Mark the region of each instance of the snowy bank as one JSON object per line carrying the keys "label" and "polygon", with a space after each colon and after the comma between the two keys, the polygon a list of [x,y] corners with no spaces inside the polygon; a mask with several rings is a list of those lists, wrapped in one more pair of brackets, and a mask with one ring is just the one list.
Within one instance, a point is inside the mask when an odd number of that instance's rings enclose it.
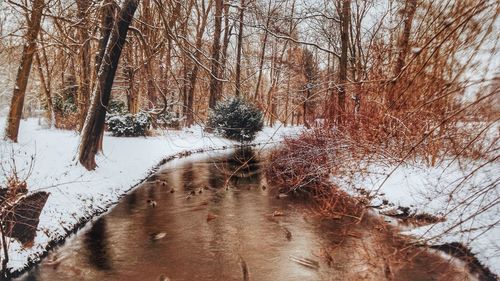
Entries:
{"label": "snowy bank", "polygon": [[[39,261],[40,257],[53,242],[63,240],[69,232],[94,216],[105,211],[114,204],[135,185],[145,178],[150,170],[163,159],[182,152],[203,149],[215,149],[236,144],[237,143],[203,132],[202,127],[194,127],[180,131],[165,131],[159,137],[119,138],[106,135],[103,142],[104,153],[96,159],[98,167],[95,171],[86,171],[75,159],[79,138],[75,132],[52,129],[43,129],[38,123],[38,119],[29,119],[21,123],[18,144],[13,144],[0,139],[0,159],[4,167],[8,167],[11,156],[14,155],[17,169],[22,177],[28,170],[33,156],[34,162],[32,172],[27,181],[29,192],[48,191],[50,195],[41,215],[37,233],[33,247],[24,249],[17,240],[9,239],[9,259],[8,267],[12,272],[24,269],[31,263]],[[279,141],[285,136],[297,134],[299,127],[286,127],[278,126],[273,128],[267,127],[259,134],[254,142],[258,143]],[[0,185],[4,184],[5,176],[0,169]],[[5,118],[0,118],[0,133],[5,125]]]}
{"label": "snowy bank", "polygon": [[378,196],[371,202],[373,206],[382,206],[381,214],[397,210],[398,206],[410,208],[410,213],[427,214],[445,218],[444,221],[429,224],[424,226],[410,225],[406,226],[404,232],[413,236],[420,240],[434,245],[455,242],[459,242],[469,247],[480,261],[496,274],[500,275],[500,229],[499,225],[500,201],[500,165],[499,161],[481,162],[471,160],[467,162],[447,161],[430,168],[426,163],[405,163],[400,166],[392,165],[382,166],[383,161],[372,161],[368,164],[361,164],[362,168],[357,167],[359,172],[355,172],[347,177],[338,176],[332,179],[336,184],[353,193],[360,188],[366,191],[377,192]]}

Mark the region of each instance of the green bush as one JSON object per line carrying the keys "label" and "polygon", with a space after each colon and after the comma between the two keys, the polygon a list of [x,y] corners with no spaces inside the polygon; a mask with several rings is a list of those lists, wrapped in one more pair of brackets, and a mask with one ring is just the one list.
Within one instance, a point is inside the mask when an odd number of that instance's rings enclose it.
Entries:
{"label": "green bush", "polygon": [[218,134],[229,139],[236,140],[242,142],[250,141],[254,139],[257,132],[263,129],[263,114],[257,107],[245,100],[240,98],[231,98],[217,104],[213,111],[210,112],[208,122],[208,126],[212,128],[216,134]]}
{"label": "green bush", "polygon": [[110,114],[117,115],[123,115],[127,113],[128,112],[126,104],[122,101],[120,100],[112,99],[109,103],[108,107],[108,111]]}
{"label": "green bush", "polygon": [[156,125],[160,128],[180,128],[180,126],[181,118],[177,117],[175,113],[168,111],[166,111],[166,112],[155,117],[156,121],[155,119]]}
{"label": "green bush", "polygon": [[56,94],[53,99],[54,103],[54,109],[56,112],[63,113],[74,113],[78,111],[77,106],[73,96],[69,95],[68,96],[64,96],[57,94]]}
{"label": "green bush", "polygon": [[145,136],[147,133],[151,125],[151,119],[148,114],[143,112],[139,112],[138,114],[133,115],[129,113],[123,114],[112,114],[107,118],[108,130],[111,131],[114,136],[134,137],[141,136]]}
{"label": "green bush", "polygon": [[77,103],[76,99],[78,90],[78,85],[75,76],[71,75],[67,75],[62,86],[53,98],[54,109],[55,113],[66,114],[76,113],[78,110]]}

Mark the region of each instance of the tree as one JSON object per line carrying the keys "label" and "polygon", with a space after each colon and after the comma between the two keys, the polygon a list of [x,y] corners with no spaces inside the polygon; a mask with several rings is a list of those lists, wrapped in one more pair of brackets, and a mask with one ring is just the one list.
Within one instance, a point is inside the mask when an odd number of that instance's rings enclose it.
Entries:
{"label": "tree", "polygon": [[90,96],[91,62],[90,58],[91,50],[91,46],[89,30],[88,15],[91,1],[83,0],[76,0],[78,12],[78,17],[81,21],[78,31],[79,43],[80,44],[79,57],[80,66],[79,73],[79,83],[78,104],[80,119],[80,129],[83,125],[89,104]]}
{"label": "tree", "polygon": [[32,6],[31,13],[28,23],[27,21],[28,29],[26,35],[26,43],[23,48],[21,60],[16,77],[7,123],[5,134],[5,137],[17,143],[20,121],[22,114],[26,91],[27,85],[29,79],[32,63],[36,50],[36,41],[40,29],[43,9],[44,7],[44,0],[34,0]]}
{"label": "tree", "polygon": [[346,95],[345,84],[347,81],[348,50],[349,44],[349,36],[350,10],[351,0],[341,0],[341,4],[342,10],[340,16],[341,48],[341,53],[339,65],[339,69],[338,102],[338,107],[337,122],[340,126],[342,124],[346,110],[346,103],[345,99]]}
{"label": "tree", "polygon": [[[211,67],[210,89],[209,98],[209,108],[213,109],[215,106],[218,97],[221,93],[221,84],[219,78],[221,73],[220,52],[220,48],[221,24],[222,18],[223,0],[215,0],[215,16],[213,40],[212,48]],[[227,29],[227,25],[224,27]]]}
{"label": "tree", "polygon": [[196,40],[194,54],[193,53],[194,60],[193,67],[190,73],[190,78],[188,91],[187,96],[186,105],[186,125],[191,126],[194,121],[194,109],[193,105],[194,101],[195,89],[198,76],[199,65],[201,58],[202,52],[201,50],[203,42],[203,36],[207,23],[208,15],[211,9],[213,1],[210,0],[207,7],[205,7],[205,3],[203,0],[201,11],[197,7],[198,15],[198,29],[196,35]]}
{"label": "tree", "polygon": [[404,23],[403,32],[399,40],[398,45],[398,53],[395,65],[394,64],[393,77],[388,91],[387,106],[390,108],[394,108],[396,102],[396,98],[395,87],[397,83],[397,80],[401,73],[405,64],[405,61],[409,51],[411,30],[414,16],[416,11],[417,1],[415,0],[407,0],[405,4],[404,15]]}
{"label": "tree", "polygon": [[100,69],[102,60],[104,56],[106,49],[107,44],[111,35],[112,30],[114,21],[115,7],[112,0],[104,0],[102,4],[102,14],[100,28],[101,37],[100,37],[98,45],[98,50],[95,57],[94,74],[93,84],[95,84],[97,80],[96,78]]}
{"label": "tree", "polygon": [[236,61],[236,65],[235,92],[235,96],[239,96],[240,94],[241,88],[240,90],[241,84],[241,64],[242,48],[243,34],[244,20],[245,4],[245,0],[241,0],[240,3],[239,23],[238,40],[237,48]]}
{"label": "tree", "polygon": [[304,124],[306,128],[310,128],[310,125],[307,119],[308,119],[310,110],[309,105],[312,104],[312,91],[315,86],[316,82],[318,78],[318,71],[317,64],[313,56],[312,52],[307,49],[303,49],[302,54],[302,69],[305,80],[304,88],[306,95],[303,101],[303,114]]}
{"label": "tree", "polygon": [[109,102],[111,91],[122,50],[126,40],[128,30],[140,0],[125,0],[117,16],[117,20],[114,26],[103,56],[96,79],[96,86],[92,95],[92,102],[86,119],[82,131],[79,149],[79,161],[86,169],[91,170],[96,168],[95,156],[102,148],[101,143],[104,130],[106,111]]}
{"label": "tree", "polygon": [[259,66],[258,73],[257,82],[254,95],[254,100],[258,101],[260,96],[262,75],[264,62],[265,55],[267,42],[268,40],[268,31],[271,19],[271,7],[272,1],[269,1],[268,6],[265,26],[264,35],[262,42],[262,46],[259,61]]}

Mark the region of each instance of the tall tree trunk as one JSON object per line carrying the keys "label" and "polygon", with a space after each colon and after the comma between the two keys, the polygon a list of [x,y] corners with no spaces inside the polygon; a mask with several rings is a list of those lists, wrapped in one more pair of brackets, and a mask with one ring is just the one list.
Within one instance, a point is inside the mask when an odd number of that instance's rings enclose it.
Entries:
{"label": "tall tree trunk", "polygon": [[26,90],[32,65],[33,57],[36,51],[36,41],[40,28],[42,16],[42,12],[44,7],[44,0],[33,0],[32,8],[30,18],[28,24],[28,28],[26,36],[26,43],[23,48],[20,65],[18,69],[9,112],[5,133],[5,137],[17,143],[20,121],[22,114]]}
{"label": "tall tree trunk", "polygon": [[46,79],[43,70],[42,64],[39,53],[37,51],[35,54],[35,62],[37,67],[35,68],[37,69],[39,78],[42,85],[42,89],[44,97],[43,98],[45,101],[45,105],[47,108],[47,116],[50,123],[51,128],[54,124],[54,120],[55,116],[54,116],[52,99],[51,94],[50,83],[50,79]]}
{"label": "tall tree trunk", "polygon": [[117,70],[120,57],[126,38],[129,27],[140,0],[125,0],[118,15],[116,24],[114,27],[105,51],[97,77],[96,87],[93,92],[92,97],[92,101],[82,132],[79,150],[79,161],[86,169],[91,170],[96,168],[95,156],[100,149],[101,140],[104,130],[106,112],[116,71]]}
{"label": "tall tree trunk", "polygon": [[79,59],[80,68],[79,75],[78,109],[80,117],[80,128],[82,127],[85,119],[88,108],[90,97],[91,87],[90,83],[91,75],[91,61],[90,59],[91,49],[88,18],[88,10],[90,7],[91,2],[87,0],[78,0],[76,1],[78,12],[78,17],[81,21],[81,25],[78,30],[79,44],[80,42]]}
{"label": "tall tree trunk", "polygon": [[139,109],[139,97],[137,89],[135,87],[135,71],[134,66],[135,66],[133,53],[133,49],[130,45],[126,50],[124,60],[125,65],[123,69],[125,79],[128,85],[126,90],[127,96],[127,108],[129,113],[134,114],[138,113]]}
{"label": "tall tree trunk", "polygon": [[[98,47],[98,51],[96,54],[95,59],[93,79],[92,78],[93,84],[97,82],[97,76],[101,65],[102,59],[104,56],[109,39],[113,28],[114,20],[115,8],[113,0],[104,0],[102,4],[101,27],[101,36],[99,40]],[[92,89],[93,89],[95,85],[92,85]]]}
{"label": "tall tree trunk", "polygon": [[243,34],[244,10],[245,12],[245,0],[241,0],[240,3],[239,23],[238,40],[237,49],[236,62],[235,95],[235,96],[239,96],[241,91],[241,62]]}
{"label": "tall tree trunk", "polygon": [[202,53],[201,50],[203,43],[203,36],[207,23],[208,15],[211,9],[212,1],[210,1],[206,10],[203,3],[203,13],[200,20],[199,27],[197,31],[194,55],[194,60],[193,67],[191,72],[189,88],[187,96],[187,107],[186,124],[189,128],[194,122],[194,106],[193,108],[195,91],[198,74],[199,68],[199,64],[201,60]]}
{"label": "tall tree trunk", "polygon": [[407,0],[405,4],[405,15],[403,31],[398,43],[398,55],[394,66],[393,75],[393,79],[390,83],[388,91],[387,106],[390,108],[394,108],[397,99],[396,88],[397,80],[401,73],[405,64],[406,57],[409,51],[409,42],[410,36],[414,15],[416,11],[417,0]]}
{"label": "tall tree trunk", "polygon": [[150,108],[154,108],[157,102],[157,98],[158,96],[155,85],[155,80],[154,82],[155,75],[153,71],[153,66],[154,64],[152,60],[153,54],[152,49],[153,43],[152,39],[153,35],[151,27],[154,26],[153,17],[151,10],[151,4],[150,0],[143,0],[142,7],[143,35],[144,33],[143,39],[145,44],[142,45],[143,51],[144,61],[146,61],[146,76],[147,85],[146,89]]}
{"label": "tall tree trunk", "polygon": [[[230,4],[225,4],[224,7],[224,31],[223,40],[221,64],[220,69],[221,73],[221,78],[225,78],[226,77],[225,73],[226,71],[227,55],[227,51],[229,44],[232,31],[234,24],[230,24],[229,11]],[[220,81],[220,88],[222,92],[223,87],[223,83],[224,82]]]}
{"label": "tall tree trunk", "polygon": [[350,10],[351,0],[342,0],[340,29],[341,31],[341,54],[339,66],[339,75],[338,98],[338,109],[337,122],[339,126],[343,123],[346,111],[346,103],[345,99],[346,95],[345,84],[347,81],[348,50],[349,44],[349,34],[350,14]]}
{"label": "tall tree trunk", "polygon": [[353,67],[353,76],[356,83],[355,88],[355,92],[353,97],[354,105],[354,110],[353,114],[356,127],[359,125],[359,120],[361,105],[361,95],[363,87],[361,82],[365,75],[365,71],[363,67],[362,60],[363,60],[362,55],[362,43],[361,39],[362,18],[359,5],[357,3],[356,8],[357,10],[355,14],[353,14],[355,19],[354,22],[356,24],[351,24],[351,37],[351,41],[355,41],[352,44],[353,54],[354,52],[353,58],[355,61],[355,67]]}
{"label": "tall tree trunk", "polygon": [[[101,37],[98,44],[98,51],[95,56],[92,85],[91,89],[95,89],[96,83],[98,83],[98,73],[102,63],[103,58],[105,54],[108,42],[112,32],[114,23],[114,17],[117,9],[113,0],[103,0],[101,8],[102,12],[101,19]],[[103,131],[99,137],[99,141],[97,151],[102,150]],[[89,110],[88,108],[86,114],[89,115]],[[80,129],[83,130],[83,125]],[[86,118],[85,116],[84,125]],[[91,102],[89,99],[89,103]]]}
{"label": "tall tree trunk", "polygon": [[259,100],[260,92],[261,91],[260,87],[262,76],[264,62],[266,47],[268,35],[268,30],[270,22],[271,16],[271,7],[272,1],[269,1],[268,6],[267,14],[267,18],[265,26],[264,36],[263,40],[262,45],[259,62],[259,68],[258,73],[257,82],[254,95],[254,100],[257,101]]}
{"label": "tall tree trunk", "polygon": [[220,53],[220,45],[221,27],[223,4],[223,0],[215,0],[215,14],[214,31],[212,48],[211,67],[210,89],[209,98],[209,108],[212,109],[214,108],[217,100],[221,94],[222,87],[221,86],[221,82],[219,81],[221,74]]}

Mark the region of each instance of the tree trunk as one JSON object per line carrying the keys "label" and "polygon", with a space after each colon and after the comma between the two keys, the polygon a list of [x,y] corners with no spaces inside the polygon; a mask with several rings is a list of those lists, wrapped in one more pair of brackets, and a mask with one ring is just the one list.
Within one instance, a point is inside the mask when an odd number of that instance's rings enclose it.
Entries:
{"label": "tree trunk", "polygon": [[20,65],[18,69],[9,112],[5,133],[5,137],[17,143],[20,121],[22,114],[26,90],[32,65],[33,57],[36,51],[36,41],[40,28],[42,16],[42,12],[44,7],[44,0],[34,0],[33,2],[26,38],[26,43],[23,48]]}
{"label": "tree trunk", "polygon": [[[221,78],[225,78],[226,67],[227,59],[227,51],[229,44],[232,31],[234,24],[230,24],[229,11],[229,4],[224,5],[224,28],[225,26],[223,38],[222,55],[220,68],[220,72]],[[219,81],[220,85],[220,89],[222,93],[223,87],[223,82]]]}
{"label": "tree trunk", "polygon": [[80,129],[83,125],[88,108],[90,97],[91,61],[90,59],[91,49],[88,19],[88,10],[90,7],[91,2],[86,0],[78,0],[76,1],[78,12],[78,18],[81,19],[80,25],[78,32],[80,42],[79,59],[80,66],[79,81],[78,103],[78,107],[80,118]]}
{"label": "tree trunk", "polygon": [[119,13],[117,18],[117,22],[114,27],[105,51],[97,76],[96,88],[94,90],[92,96],[92,101],[82,132],[79,150],[79,161],[86,169],[91,170],[96,168],[95,156],[100,149],[100,145],[104,130],[106,112],[116,71],[117,70],[120,57],[126,38],[129,27],[140,0],[125,0]]}
{"label": "tree trunk", "polygon": [[197,31],[194,55],[194,62],[193,67],[191,72],[189,88],[187,96],[187,107],[186,124],[189,128],[194,122],[194,101],[195,89],[198,75],[199,65],[201,59],[202,53],[201,51],[203,43],[203,36],[207,23],[208,15],[211,8],[212,2],[211,0],[205,10],[203,6],[203,13],[199,27]]}
{"label": "tree trunk", "polygon": [[126,82],[128,84],[126,92],[127,94],[127,107],[128,111],[132,114],[137,114],[139,110],[139,97],[137,89],[135,87],[135,72],[132,52],[132,48],[128,48],[124,62],[126,64],[123,70]]}
{"label": "tree trunk", "polygon": [[153,17],[151,10],[151,4],[150,0],[144,0],[142,4],[142,13],[143,29],[142,31],[144,35],[143,38],[143,55],[143,59],[147,62],[145,65],[147,78],[146,76],[146,88],[147,94],[149,101],[149,107],[154,108],[157,102],[158,94],[156,90],[155,83],[155,75],[153,71],[153,66],[154,64],[152,60],[153,55],[152,48],[153,44],[154,44],[152,39],[153,35],[152,31],[151,26],[154,26]]}
{"label": "tree trunk", "polygon": [[[98,51],[95,57],[94,72],[93,83],[96,83],[97,79],[97,75],[99,71],[102,60],[103,57],[113,28],[114,20],[115,9],[114,5],[113,0],[104,0],[102,7],[101,30],[101,37],[99,40]],[[92,88],[95,86],[93,84]]]}
{"label": "tree trunk", "polygon": [[42,88],[43,93],[45,101],[45,105],[47,108],[47,113],[50,124],[50,128],[51,127],[55,124],[54,121],[55,116],[53,110],[53,104],[51,94],[50,83],[48,79],[45,79],[45,74],[44,76],[42,64],[39,53],[37,51],[35,54],[35,62],[37,67],[35,68],[37,69]]}
{"label": "tree trunk", "polygon": [[394,68],[393,73],[393,79],[390,83],[389,87],[388,92],[387,104],[389,108],[394,108],[396,101],[398,98],[395,92],[397,78],[399,77],[402,71],[405,64],[406,57],[409,51],[409,41],[413,20],[414,15],[416,11],[416,0],[407,0],[405,6],[405,16],[404,23],[403,32],[399,40],[398,47],[398,54]]}
{"label": "tree trunk", "polygon": [[349,36],[350,10],[351,0],[342,0],[341,23],[341,28],[340,26],[341,34],[341,54],[339,66],[339,75],[338,98],[338,109],[337,122],[339,126],[343,123],[346,111],[346,105],[345,96],[346,98],[345,84],[347,81],[347,70],[348,58]]}
{"label": "tree trunk", "polygon": [[235,96],[239,96],[241,91],[240,86],[241,88],[241,63],[243,32],[244,10],[245,12],[245,0],[241,0],[240,3],[239,25],[238,40],[237,49],[236,62],[235,95]]}
{"label": "tree trunk", "polygon": [[223,5],[223,0],[215,0],[215,13],[214,32],[212,48],[211,67],[210,89],[209,98],[209,108],[212,109],[214,108],[217,100],[221,94],[222,86],[221,88],[221,83],[219,80],[221,75],[220,52],[221,45],[220,47],[221,26]]}
{"label": "tree trunk", "polygon": [[268,5],[267,16],[267,17],[262,45],[259,62],[259,68],[258,73],[257,82],[254,95],[254,100],[257,101],[259,100],[260,92],[260,87],[262,76],[264,62],[266,47],[268,35],[268,30],[270,22],[271,16],[271,5],[272,1],[269,1]]}

